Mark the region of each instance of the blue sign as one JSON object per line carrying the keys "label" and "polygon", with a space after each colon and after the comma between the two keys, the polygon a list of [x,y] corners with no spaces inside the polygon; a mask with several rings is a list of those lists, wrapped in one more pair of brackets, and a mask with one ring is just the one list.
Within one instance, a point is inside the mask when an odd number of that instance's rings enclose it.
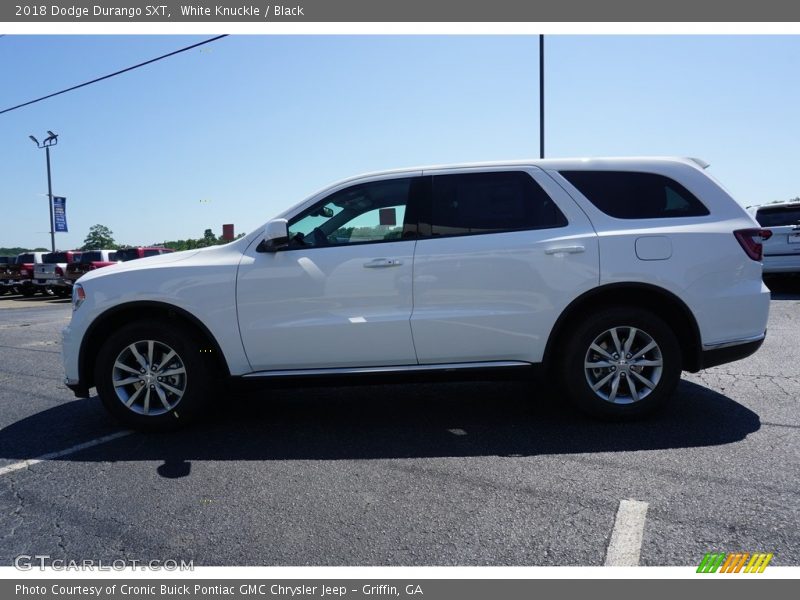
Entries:
{"label": "blue sign", "polygon": [[67,198],[63,197],[53,196],[53,203],[54,232],[68,232],[66,217],[66,210],[65,206]]}

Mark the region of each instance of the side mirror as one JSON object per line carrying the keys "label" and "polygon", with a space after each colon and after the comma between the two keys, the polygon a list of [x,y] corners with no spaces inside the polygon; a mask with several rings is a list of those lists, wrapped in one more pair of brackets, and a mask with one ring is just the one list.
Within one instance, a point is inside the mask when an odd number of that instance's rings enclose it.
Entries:
{"label": "side mirror", "polygon": [[282,248],[287,247],[289,243],[288,230],[288,221],[285,219],[275,219],[266,224],[263,238],[256,249],[259,252],[275,252]]}

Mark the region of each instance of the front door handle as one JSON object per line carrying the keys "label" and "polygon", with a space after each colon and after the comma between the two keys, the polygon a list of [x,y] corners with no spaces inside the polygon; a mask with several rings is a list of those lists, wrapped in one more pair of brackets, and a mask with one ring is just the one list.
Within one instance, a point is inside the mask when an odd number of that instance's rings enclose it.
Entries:
{"label": "front door handle", "polygon": [[398,259],[382,258],[378,258],[367,262],[363,264],[364,268],[382,268],[393,267],[402,265],[402,261]]}
{"label": "front door handle", "polygon": [[564,254],[574,254],[581,253],[585,251],[585,246],[575,245],[577,246],[565,246],[559,247],[549,248],[545,250],[545,254],[549,255]]}

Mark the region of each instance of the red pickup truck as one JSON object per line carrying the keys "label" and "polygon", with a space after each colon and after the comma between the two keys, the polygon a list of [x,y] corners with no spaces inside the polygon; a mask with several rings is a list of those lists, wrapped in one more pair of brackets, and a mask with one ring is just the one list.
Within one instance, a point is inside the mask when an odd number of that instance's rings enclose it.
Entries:
{"label": "red pickup truck", "polygon": [[174,252],[173,249],[162,247],[134,247],[121,249],[116,251],[117,261],[126,261],[168,253]]}
{"label": "red pickup truck", "polygon": [[117,251],[103,249],[101,250],[93,250],[83,251],[79,261],[67,265],[66,273],[64,278],[70,286],[80,277],[89,271],[115,264],[119,262],[117,258]]}

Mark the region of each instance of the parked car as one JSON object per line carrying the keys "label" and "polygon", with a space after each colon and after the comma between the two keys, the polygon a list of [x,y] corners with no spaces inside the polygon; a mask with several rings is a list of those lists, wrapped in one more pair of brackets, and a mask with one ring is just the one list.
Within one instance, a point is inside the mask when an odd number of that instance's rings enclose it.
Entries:
{"label": "parked car", "polygon": [[90,271],[112,265],[117,264],[117,254],[115,250],[100,249],[94,250],[83,251],[79,260],[68,264],[65,274],[65,278],[69,283],[70,286],[84,274]]}
{"label": "parked car", "polygon": [[543,370],[560,391],[540,399],[558,403],[568,397],[587,412],[605,418],[628,419],[651,412],[671,398],[683,369],[694,371],[746,357],[756,351],[765,337],[770,297],[761,280],[762,229],[729,194],[705,174],[701,160],[675,159],[577,159],[475,164],[392,171],[354,178],[332,185],[233,243],[134,261],[88,273],[73,288],[73,318],[62,334],[66,384],[84,398],[95,385],[105,407],[127,425],[147,429],[169,428],[196,417],[208,402],[226,403],[213,384],[226,379],[257,381],[271,378],[494,369]]}
{"label": "parked car", "polygon": [[15,293],[15,289],[11,284],[11,273],[8,266],[15,264],[16,256],[0,256],[0,296],[9,293]]}
{"label": "parked car", "polygon": [[80,260],[81,252],[76,250],[58,251],[45,254],[42,258],[42,262],[34,264],[34,273],[33,282],[35,286],[48,295],[54,294],[60,297],[68,297],[71,292],[72,282],[66,279],[66,272],[68,265]]}
{"label": "parked car", "polygon": [[43,261],[44,252],[30,252],[17,255],[15,263],[8,267],[10,285],[15,288],[18,292],[24,296],[32,296],[38,291],[33,282],[34,270],[34,265]]}
{"label": "parked car", "polygon": [[782,274],[795,274],[800,273],[800,202],[770,204],[753,208],[752,211],[759,224],[766,230],[770,232],[769,238],[764,241],[763,271],[765,275]]}
{"label": "parked car", "polygon": [[118,261],[126,262],[126,261],[155,256],[168,253],[174,253],[173,249],[162,247],[134,247],[116,250],[116,256]]}

